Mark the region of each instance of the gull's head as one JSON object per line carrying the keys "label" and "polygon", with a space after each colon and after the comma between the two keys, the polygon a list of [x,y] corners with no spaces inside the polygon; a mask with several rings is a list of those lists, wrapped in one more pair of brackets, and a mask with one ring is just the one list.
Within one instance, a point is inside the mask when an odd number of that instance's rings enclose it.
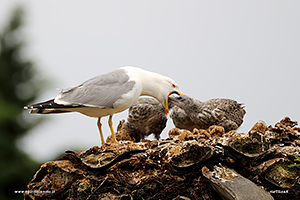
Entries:
{"label": "gull's head", "polygon": [[141,96],[144,95],[151,96],[157,99],[161,104],[165,106],[165,110],[166,116],[168,113],[168,99],[170,94],[175,93],[180,94],[178,95],[183,95],[183,94],[179,88],[178,84],[172,79],[166,76],[156,73],[145,70],[140,68],[132,67],[126,66],[128,67],[123,67],[134,77],[139,77],[137,78],[141,84]]}
{"label": "gull's head", "polygon": [[169,111],[169,107],[168,100],[170,95],[174,93],[178,94],[179,95],[184,95],[184,94],[179,88],[178,84],[172,79],[168,77],[161,75],[158,76],[154,78],[156,86],[155,89],[155,91],[153,91],[153,97],[154,97],[160,101],[165,107],[165,114],[168,115]]}
{"label": "gull's head", "polygon": [[153,92],[154,95],[153,96],[161,102],[165,107],[165,113],[166,115],[170,112],[169,111],[168,99],[171,94],[175,93],[179,95],[182,95],[183,93],[179,88],[178,84],[172,79],[168,77],[161,75],[160,75],[154,78],[155,83],[153,84],[156,85]]}
{"label": "gull's head", "polygon": [[179,89],[179,88],[176,82],[174,81],[172,81],[171,86],[168,91],[167,94],[168,92],[168,94],[164,100],[165,108],[165,114],[168,115],[169,111],[169,96],[173,94],[176,94],[180,96],[185,94]]}

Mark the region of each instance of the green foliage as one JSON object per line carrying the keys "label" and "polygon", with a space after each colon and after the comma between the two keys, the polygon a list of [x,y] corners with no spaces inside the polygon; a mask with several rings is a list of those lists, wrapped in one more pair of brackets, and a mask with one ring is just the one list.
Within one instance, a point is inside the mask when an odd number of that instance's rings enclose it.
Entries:
{"label": "green foliage", "polygon": [[[288,167],[300,167],[300,164],[290,164],[292,165],[288,165]],[[300,162],[300,157],[299,157],[295,155],[296,160]],[[299,183],[300,185],[300,182]]]}
{"label": "green foliage", "polygon": [[14,12],[8,24],[0,32],[0,139],[0,199],[23,199],[22,195],[13,193],[16,190],[25,190],[28,183],[31,179],[33,175],[38,168],[40,164],[32,160],[16,146],[16,140],[25,134],[39,122],[33,121],[25,120],[23,114],[23,106],[33,101],[39,94],[44,84],[36,78],[36,72],[33,63],[30,61],[25,59],[22,53],[24,44],[21,30],[22,26],[23,12],[22,8],[17,8]]}
{"label": "green foliage", "polygon": [[[290,164],[292,165],[288,165],[288,167],[300,167],[300,164]],[[300,162],[300,157],[296,156],[295,155],[296,160]]]}

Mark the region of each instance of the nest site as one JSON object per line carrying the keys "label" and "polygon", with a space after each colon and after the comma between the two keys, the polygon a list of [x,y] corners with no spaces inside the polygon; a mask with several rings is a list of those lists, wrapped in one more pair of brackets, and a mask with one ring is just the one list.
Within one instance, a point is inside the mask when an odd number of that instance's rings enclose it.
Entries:
{"label": "nest site", "polygon": [[122,141],[118,143],[108,143],[79,152],[67,151],[65,155],[57,160],[44,163],[36,173],[28,185],[24,195],[24,199],[222,199],[300,199],[300,167],[290,167],[296,163],[295,156],[300,156],[300,145],[299,128],[297,122],[286,117],[273,126],[266,126],[265,122],[260,120],[246,133],[240,133],[235,130],[225,132],[224,127],[214,125],[205,130],[196,128],[192,131],[175,128],[169,130],[169,138],[165,139],[152,141],[144,139],[140,142],[129,142],[130,136],[121,130],[117,131],[117,138]]}

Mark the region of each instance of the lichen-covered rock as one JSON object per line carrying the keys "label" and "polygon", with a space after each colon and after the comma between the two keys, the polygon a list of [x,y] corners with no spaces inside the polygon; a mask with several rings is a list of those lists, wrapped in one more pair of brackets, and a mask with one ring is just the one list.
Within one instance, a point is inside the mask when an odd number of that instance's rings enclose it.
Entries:
{"label": "lichen-covered rock", "polygon": [[251,129],[249,132],[250,133],[257,132],[263,135],[264,135],[266,130],[267,130],[267,126],[265,122],[261,120],[259,120]]}
{"label": "lichen-covered rock", "polygon": [[296,168],[289,167],[293,162],[287,159],[283,158],[275,158],[267,161],[263,163],[256,167],[259,171],[260,175],[261,176],[267,181],[281,188],[293,188],[295,185],[297,188],[298,181],[296,181],[300,179],[300,171]]}
{"label": "lichen-covered rock", "polygon": [[170,156],[170,164],[175,167],[181,167],[181,168],[185,167],[189,167],[205,161],[209,159],[213,154],[213,148],[209,146],[206,146],[200,145],[195,141],[188,141],[182,144],[178,150]]}
{"label": "lichen-covered rock", "polygon": [[151,141],[147,140],[138,143],[132,142],[106,143],[100,147],[96,146],[84,151],[77,152],[67,151],[63,157],[55,161],[51,161],[42,165],[28,185],[25,194],[25,199],[125,199],[208,199],[212,200],[221,198],[234,199],[254,198],[259,199],[300,199],[300,167],[289,167],[295,163],[295,155],[300,156],[300,136],[296,121],[293,121],[286,117],[274,126],[267,127],[263,120],[256,123],[248,133],[239,133],[235,130],[227,132],[220,126],[212,126],[207,129],[196,129],[192,131],[175,128],[170,130],[168,139]]}
{"label": "lichen-covered rock", "polygon": [[[115,135],[116,135],[116,140],[119,141],[131,141],[133,142],[134,140],[129,134],[122,129],[120,128],[118,128],[118,129]],[[106,143],[114,143],[111,135],[109,135],[106,140]],[[122,120],[118,126],[119,127],[125,122],[123,121]]]}

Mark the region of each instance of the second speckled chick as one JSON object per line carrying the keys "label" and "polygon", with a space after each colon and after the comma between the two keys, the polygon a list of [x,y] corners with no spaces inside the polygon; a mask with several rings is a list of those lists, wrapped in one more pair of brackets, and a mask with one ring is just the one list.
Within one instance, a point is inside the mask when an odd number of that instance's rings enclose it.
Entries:
{"label": "second speckled chick", "polygon": [[191,131],[195,128],[200,129],[206,129],[212,125],[219,125],[224,127],[226,132],[232,130],[236,130],[243,122],[243,118],[246,112],[242,104],[234,100],[228,99],[219,98],[213,99],[203,102],[185,95],[173,95],[169,97],[169,102],[171,106],[172,110],[170,117],[177,128],[186,129]]}

